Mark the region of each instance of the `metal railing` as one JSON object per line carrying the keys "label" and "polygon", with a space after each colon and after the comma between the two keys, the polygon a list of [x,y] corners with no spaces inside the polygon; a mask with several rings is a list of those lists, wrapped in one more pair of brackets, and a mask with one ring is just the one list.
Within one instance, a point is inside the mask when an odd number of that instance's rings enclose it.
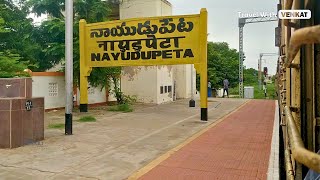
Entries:
{"label": "metal railing", "polygon": [[299,29],[294,32],[290,39],[290,43],[288,51],[288,55],[285,63],[285,67],[288,68],[290,67],[295,57],[302,45],[309,44],[320,43],[320,25],[316,25],[318,26],[313,26]]}
{"label": "metal railing", "polygon": [[[292,180],[296,178],[295,169],[296,161],[315,171],[320,173],[320,155],[313,152],[305,148],[299,131],[296,122],[299,122],[299,119],[294,119],[292,113],[293,111],[298,113],[299,107],[290,107],[290,105],[286,100],[286,91],[283,83],[290,77],[286,77],[286,68],[293,68],[300,69],[300,64],[294,64],[293,62],[302,45],[320,43],[320,25],[302,28],[295,30],[292,35],[291,33],[285,38],[290,39],[288,47],[285,42],[280,46],[280,50],[281,54],[279,61],[280,66],[278,86],[279,88],[280,101],[281,105],[283,118],[281,122],[284,127],[283,132],[284,130],[285,148],[285,154],[284,152],[285,160],[286,174],[287,178]],[[288,28],[297,28],[296,22],[292,22],[289,20],[283,20],[283,25]],[[292,9],[293,4],[298,3],[293,0],[286,0],[283,8],[287,10]],[[286,49],[283,47],[287,47]]]}
{"label": "metal railing", "polygon": [[309,168],[310,168],[318,172],[320,172],[320,155],[310,151],[305,148],[301,137],[296,125],[290,109],[287,105],[284,109],[286,117],[286,122],[288,134],[288,139],[290,144],[291,150],[294,160],[298,161],[298,162],[303,164]]}

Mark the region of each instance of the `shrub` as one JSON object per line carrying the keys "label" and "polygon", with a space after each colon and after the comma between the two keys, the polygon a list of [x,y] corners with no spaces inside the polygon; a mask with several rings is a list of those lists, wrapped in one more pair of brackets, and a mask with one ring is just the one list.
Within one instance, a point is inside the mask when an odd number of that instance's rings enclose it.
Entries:
{"label": "shrub", "polygon": [[79,121],[80,122],[96,122],[96,118],[92,116],[84,116],[80,118]]}

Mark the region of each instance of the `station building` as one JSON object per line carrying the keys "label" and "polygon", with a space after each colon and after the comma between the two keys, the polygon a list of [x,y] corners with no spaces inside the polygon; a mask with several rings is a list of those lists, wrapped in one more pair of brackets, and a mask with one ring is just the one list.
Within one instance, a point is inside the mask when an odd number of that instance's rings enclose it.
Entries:
{"label": "station building", "polygon": [[[192,90],[195,95],[196,90],[196,72],[193,65],[170,65],[168,66],[158,66],[126,67],[122,68],[121,83],[121,89],[126,95],[137,96],[137,101],[145,103],[152,103],[159,104],[176,100],[182,98],[191,98]],[[172,15],[172,5],[169,1],[165,0],[123,0],[119,2],[119,18],[123,20],[131,18],[160,16],[168,16]],[[191,87],[193,84],[193,90]]]}

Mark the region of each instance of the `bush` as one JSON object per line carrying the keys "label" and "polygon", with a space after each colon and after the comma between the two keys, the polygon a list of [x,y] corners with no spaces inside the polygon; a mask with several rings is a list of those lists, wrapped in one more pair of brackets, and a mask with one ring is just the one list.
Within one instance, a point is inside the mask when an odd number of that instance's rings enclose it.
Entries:
{"label": "bush", "polygon": [[56,124],[49,124],[48,128],[51,129],[62,129],[66,126],[65,125],[64,123],[60,123]]}
{"label": "bush", "polygon": [[137,98],[135,97],[137,96],[132,96],[126,95],[122,92],[121,92],[120,88],[115,88],[117,89],[113,90],[113,92],[117,100],[117,102],[119,105],[122,104],[131,104],[135,103]]}
{"label": "bush", "polygon": [[132,106],[129,104],[120,104],[116,106],[114,106],[109,108],[109,111],[113,111],[118,112],[116,111],[127,112],[132,112],[133,110]]}
{"label": "bush", "polygon": [[23,71],[26,69],[27,69],[27,65],[25,63],[27,62],[20,62],[20,58],[18,54],[12,54],[9,52],[0,52],[0,78],[4,78],[23,77],[29,77],[30,75],[26,72]]}
{"label": "bush", "polygon": [[96,122],[96,118],[92,116],[84,116],[80,118],[79,121],[80,122]]}

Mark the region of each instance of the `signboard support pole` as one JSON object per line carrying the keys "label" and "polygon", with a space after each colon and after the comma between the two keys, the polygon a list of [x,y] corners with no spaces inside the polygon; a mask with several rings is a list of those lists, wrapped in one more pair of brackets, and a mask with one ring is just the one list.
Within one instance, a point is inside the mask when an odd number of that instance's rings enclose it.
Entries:
{"label": "signboard support pole", "polygon": [[85,54],[86,50],[86,44],[85,39],[86,35],[85,33],[86,21],[84,20],[80,20],[79,24],[80,42],[80,112],[88,112],[88,77],[90,74],[90,69],[86,64]]}
{"label": "signboard support pole", "polygon": [[[163,26],[161,22],[174,21],[170,23],[176,26],[178,30],[173,30],[172,34],[166,33],[165,27],[161,27],[158,33],[158,28],[154,32],[153,39],[150,39],[147,32],[140,33],[136,33],[137,23],[142,21],[147,22],[145,18],[138,19],[126,20],[127,25],[125,28],[133,27],[132,35],[124,40],[122,36],[127,36],[129,31],[125,34],[112,31],[109,30],[117,29],[119,21],[104,23],[94,23],[86,26],[86,20],[81,20],[79,25],[80,41],[80,112],[88,112],[88,78],[93,67],[111,67],[134,66],[166,65],[181,64],[194,64],[195,68],[200,75],[200,93],[201,121],[208,121],[208,101],[207,96],[208,92],[207,83],[207,22],[207,11],[204,7],[198,15],[178,16],[173,16],[172,18],[160,17],[147,18],[149,23],[150,21],[154,23],[153,27]],[[167,49],[173,45],[179,49],[179,40],[184,42],[180,49],[169,50]],[[157,40],[162,40],[158,49]],[[146,41],[146,45],[141,46],[141,41]],[[143,51],[136,52],[132,52],[133,49],[137,50],[136,48]],[[123,42],[128,42],[125,48]],[[163,33],[168,34],[164,39]],[[131,49],[132,45],[132,51],[122,52]],[[145,40],[145,34],[149,38]],[[150,45],[151,41],[156,45]],[[192,88],[192,100],[194,93]],[[154,51],[147,51],[152,48]],[[172,44],[172,39],[174,39],[174,44]],[[173,59],[171,61],[164,59]],[[155,37],[156,33],[159,37]],[[139,24],[138,29],[141,28]],[[191,22],[185,22],[186,20]]]}
{"label": "signboard support pole", "polygon": [[205,8],[201,9],[200,18],[200,31],[202,31],[200,36],[200,55],[201,59],[200,68],[200,91],[201,109],[201,120],[203,121],[207,121],[208,119],[208,107],[207,96],[208,92],[207,83],[207,11]]}
{"label": "signboard support pole", "polygon": [[195,107],[194,92],[193,85],[194,87],[194,75],[193,77],[194,73],[193,75],[194,69],[193,64],[189,65],[191,66],[191,100],[189,102],[189,107]]}
{"label": "signboard support pole", "polygon": [[65,6],[66,12],[66,20],[65,43],[65,52],[66,52],[65,56],[66,64],[65,71],[66,91],[66,96],[65,117],[65,135],[72,135],[72,119],[73,99],[73,0],[66,0]]}

